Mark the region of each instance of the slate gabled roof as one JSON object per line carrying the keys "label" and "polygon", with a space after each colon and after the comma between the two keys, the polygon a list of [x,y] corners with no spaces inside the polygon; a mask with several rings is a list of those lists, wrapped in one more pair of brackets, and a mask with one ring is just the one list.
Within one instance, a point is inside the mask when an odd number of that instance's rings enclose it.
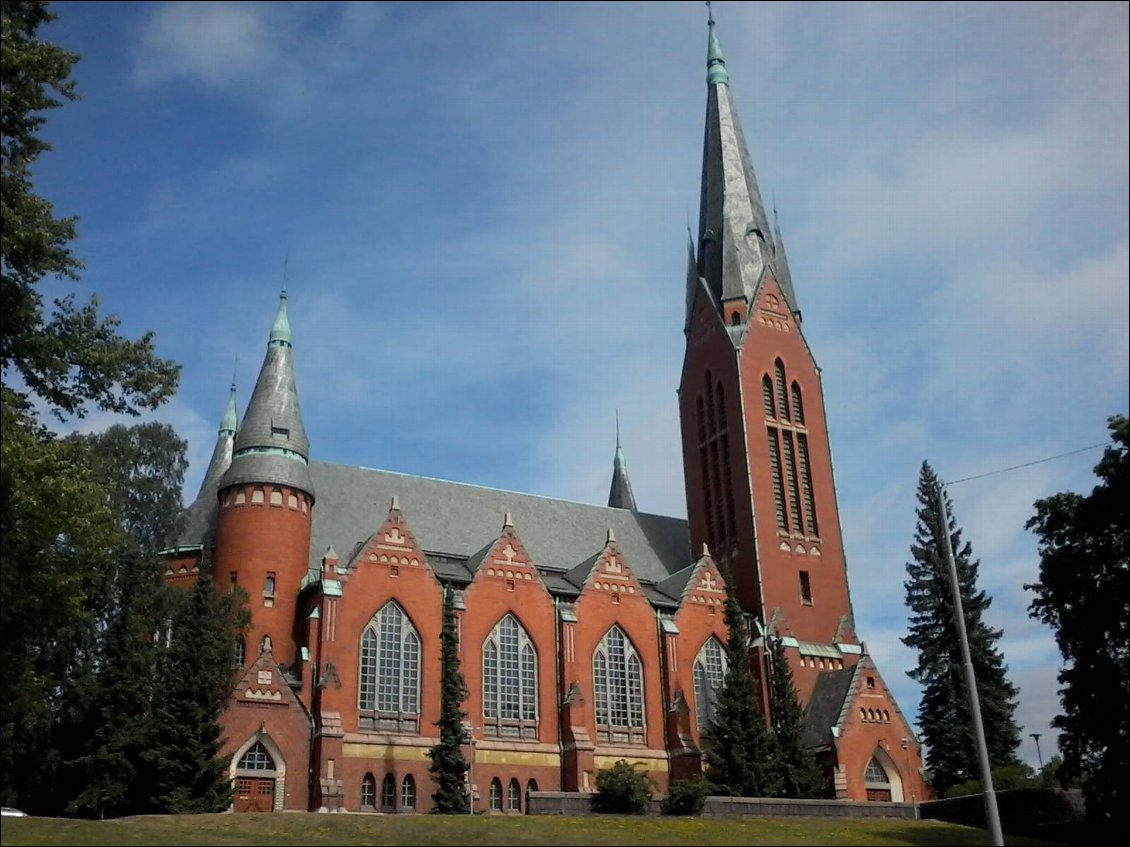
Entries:
{"label": "slate gabled roof", "polygon": [[806,747],[813,748],[825,747],[832,743],[832,728],[839,724],[845,701],[850,691],[859,666],[820,673],[805,711],[802,741]]}
{"label": "slate gabled roof", "polygon": [[[545,573],[547,586],[553,592],[571,587],[564,575],[604,548],[610,526],[639,580],[656,584],[690,563],[687,520],[384,471],[311,461],[310,472],[318,497],[313,513],[309,567],[318,570],[322,552],[332,545],[339,550],[352,550],[382,524],[391,497],[398,496],[404,518],[424,552],[447,557],[434,566],[439,577],[469,578],[468,561],[497,539],[500,522],[507,511],[512,514],[514,526],[538,570],[559,572],[561,577]],[[662,604],[664,597],[651,590],[648,594]]]}

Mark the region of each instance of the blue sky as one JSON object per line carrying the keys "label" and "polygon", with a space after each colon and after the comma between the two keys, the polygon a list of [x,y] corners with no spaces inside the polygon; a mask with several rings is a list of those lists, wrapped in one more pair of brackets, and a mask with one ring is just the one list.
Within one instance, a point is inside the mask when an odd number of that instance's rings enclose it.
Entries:
{"label": "blue sky", "polygon": [[[83,56],[74,73],[83,99],[50,113],[44,136],[56,146],[37,166],[37,187],[63,214],[80,216],[76,250],[87,268],[75,291],[96,293],[129,335],[155,330],[159,352],[184,364],[179,395],[157,414],[190,440],[190,498],[211,452],[236,358],[241,413],[260,363],[286,269],[300,395],[313,457],[601,504],[607,496],[617,407],[634,488],[641,510],[685,516],[675,391],[682,362],[686,225],[696,223],[705,96],[706,15],[701,3],[61,3],[46,36]],[[924,458],[951,481],[1104,442],[1107,416],[1128,410],[1128,6],[1124,3],[764,4],[716,2],[714,7],[735,97],[767,204],[776,201],[808,340],[821,366],[857,627],[909,717],[916,713],[918,689],[903,673],[915,659],[897,640],[907,626],[902,584],[915,521],[917,473]],[[1051,632],[1025,614],[1037,564],[1034,538],[1022,528],[1039,496],[1092,487],[1097,449],[952,486],[955,515],[981,564],[981,579],[1020,700],[1024,759],[1053,753],[1057,654]],[[105,427],[107,416],[91,415],[81,428]]]}

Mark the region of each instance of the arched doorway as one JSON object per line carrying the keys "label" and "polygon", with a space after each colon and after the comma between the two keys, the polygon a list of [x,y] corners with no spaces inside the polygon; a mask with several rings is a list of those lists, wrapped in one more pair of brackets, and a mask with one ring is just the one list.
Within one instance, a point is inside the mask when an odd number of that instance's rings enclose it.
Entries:
{"label": "arched doorway", "polygon": [[233,757],[232,776],[234,783],[233,811],[238,812],[271,812],[281,809],[282,789],[285,777],[285,764],[279,749],[266,734],[256,734]]}
{"label": "arched doorway", "polygon": [[904,796],[901,777],[892,760],[881,747],[877,747],[874,752],[865,769],[864,779],[867,801],[904,802]]}

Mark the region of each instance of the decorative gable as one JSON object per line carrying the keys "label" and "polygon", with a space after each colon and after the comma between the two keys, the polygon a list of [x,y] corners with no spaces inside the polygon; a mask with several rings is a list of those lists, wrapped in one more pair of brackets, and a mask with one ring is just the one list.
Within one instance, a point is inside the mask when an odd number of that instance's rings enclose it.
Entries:
{"label": "decorative gable", "polygon": [[721,607],[725,604],[727,594],[725,580],[718,568],[709,555],[705,555],[695,564],[695,569],[685,588],[682,599],[683,604],[693,604],[708,607],[712,606]]}
{"label": "decorative gable", "polygon": [[785,332],[792,332],[794,319],[791,313],[787,302],[778,284],[772,277],[767,275],[763,279],[757,305],[757,320],[760,324],[769,328]]}
{"label": "decorative gable", "polygon": [[510,513],[506,513],[501,533],[494,543],[484,551],[475,572],[475,580],[483,579],[506,580],[510,589],[521,583],[534,583],[543,585],[537,569],[514,528]]}
{"label": "decorative gable", "polygon": [[350,575],[361,568],[374,566],[383,570],[388,577],[399,577],[403,568],[416,569],[428,567],[427,560],[409,528],[400,508],[398,497],[393,497],[387,517],[378,529],[369,539],[357,554],[352,563]]}
{"label": "decorative gable", "polygon": [[232,701],[249,703],[286,706],[298,706],[298,700],[270,650],[263,650],[251,665],[247,667],[234,689],[231,697]]}
{"label": "decorative gable", "polygon": [[613,603],[618,602],[622,595],[636,596],[646,599],[641,586],[620,549],[611,528],[609,528],[605,546],[592,563],[583,584],[583,591],[593,591],[606,592],[612,595]]}

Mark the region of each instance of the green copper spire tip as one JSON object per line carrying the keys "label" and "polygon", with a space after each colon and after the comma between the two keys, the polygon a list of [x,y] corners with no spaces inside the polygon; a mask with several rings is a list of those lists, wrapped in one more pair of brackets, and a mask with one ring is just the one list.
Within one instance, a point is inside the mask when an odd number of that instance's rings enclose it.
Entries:
{"label": "green copper spire tip", "polygon": [[220,430],[221,434],[229,432],[234,435],[237,431],[238,421],[236,403],[236,385],[234,381],[231,385],[229,397],[227,405],[222,421]]}
{"label": "green copper spire tip", "polygon": [[621,447],[620,434],[620,423],[617,409],[616,414],[616,443],[614,457],[614,468],[620,470],[624,469],[625,461]]}
{"label": "green copper spire tip", "polygon": [[287,295],[285,287],[281,292],[278,313],[270,334],[269,346],[291,346],[291,331],[288,319],[286,305]]}
{"label": "green copper spire tip", "polygon": [[708,60],[707,83],[711,85],[722,83],[728,84],[729,78],[721,48],[716,34],[712,11],[708,23],[709,34],[708,43]]}

